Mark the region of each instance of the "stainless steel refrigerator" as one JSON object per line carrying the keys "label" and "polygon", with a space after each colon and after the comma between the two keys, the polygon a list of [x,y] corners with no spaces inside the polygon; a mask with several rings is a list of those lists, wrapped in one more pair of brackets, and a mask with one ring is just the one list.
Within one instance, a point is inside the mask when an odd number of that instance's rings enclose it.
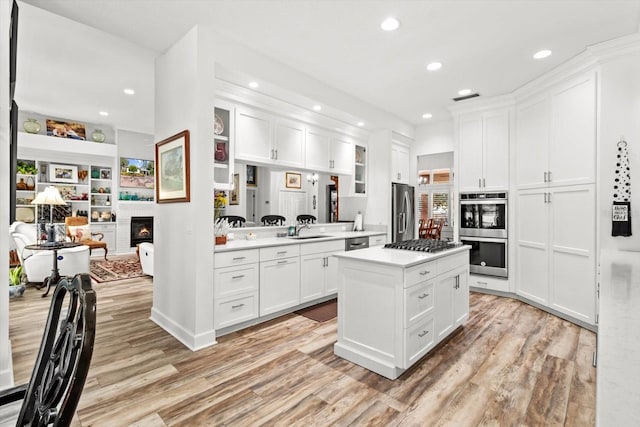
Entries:
{"label": "stainless steel refrigerator", "polygon": [[414,187],[404,184],[396,183],[392,183],[392,242],[395,242],[414,239],[415,218],[414,211]]}

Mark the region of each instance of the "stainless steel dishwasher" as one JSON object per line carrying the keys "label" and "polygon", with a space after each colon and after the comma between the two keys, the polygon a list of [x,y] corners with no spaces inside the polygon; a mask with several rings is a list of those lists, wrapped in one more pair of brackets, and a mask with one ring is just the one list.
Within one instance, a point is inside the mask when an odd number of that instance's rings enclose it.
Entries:
{"label": "stainless steel dishwasher", "polygon": [[369,236],[362,236],[358,237],[349,238],[345,239],[345,251],[350,251],[352,250],[368,248],[369,246]]}

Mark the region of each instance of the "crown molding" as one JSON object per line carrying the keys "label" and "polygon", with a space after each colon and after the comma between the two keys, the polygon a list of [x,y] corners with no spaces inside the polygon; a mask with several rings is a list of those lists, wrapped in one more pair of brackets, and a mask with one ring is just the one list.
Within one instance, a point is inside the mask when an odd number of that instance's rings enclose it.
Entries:
{"label": "crown molding", "polygon": [[498,109],[509,108],[515,105],[515,100],[512,94],[502,95],[484,98],[473,98],[458,104],[453,104],[448,107],[449,111],[454,115],[460,115],[468,113],[482,112],[488,110],[494,110]]}
{"label": "crown molding", "polygon": [[636,33],[614,39],[587,47],[586,50],[600,63],[605,63],[623,56],[640,53],[640,32]]}

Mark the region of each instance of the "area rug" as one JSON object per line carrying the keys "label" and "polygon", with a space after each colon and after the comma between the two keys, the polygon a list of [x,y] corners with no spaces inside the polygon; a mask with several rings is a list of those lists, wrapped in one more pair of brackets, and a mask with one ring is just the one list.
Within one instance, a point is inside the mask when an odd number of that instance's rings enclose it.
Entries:
{"label": "area rug", "polygon": [[329,301],[296,311],[295,313],[303,316],[315,321],[320,322],[324,322],[332,319],[337,316],[337,301],[338,300],[334,299]]}
{"label": "area rug", "polygon": [[90,262],[90,275],[98,283],[106,282],[127,279],[144,276],[138,257],[134,254],[132,255],[109,256],[109,260],[99,259],[92,259]]}

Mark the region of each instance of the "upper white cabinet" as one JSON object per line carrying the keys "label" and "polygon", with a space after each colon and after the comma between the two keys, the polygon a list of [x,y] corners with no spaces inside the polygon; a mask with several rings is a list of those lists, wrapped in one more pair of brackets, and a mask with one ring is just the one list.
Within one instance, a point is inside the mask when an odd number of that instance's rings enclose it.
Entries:
{"label": "upper white cabinet", "polygon": [[391,180],[395,182],[410,184],[410,149],[405,145],[393,142],[392,144],[391,161],[392,165]]}
{"label": "upper white cabinet", "polygon": [[277,118],[275,121],[275,136],[272,145],[272,160],[279,164],[296,167],[304,167],[305,135],[305,127],[302,123],[285,119]]}
{"label": "upper white cabinet", "polygon": [[236,142],[235,146],[236,158],[241,160],[263,162],[270,162],[272,157],[272,148],[271,143],[273,131],[273,117],[267,113],[240,106],[236,108]]}
{"label": "upper white cabinet", "polygon": [[500,110],[464,115],[459,118],[459,127],[458,131],[459,147],[458,153],[459,161],[458,175],[460,191],[479,191],[503,190],[508,188],[510,110],[505,108]]}
{"label": "upper white cabinet", "polygon": [[520,105],[517,112],[516,169],[517,188],[523,189],[544,186],[555,186],[594,183],[596,167],[595,157],[596,151],[596,72],[590,72],[556,87],[537,98]]}
{"label": "upper white cabinet", "polygon": [[331,173],[349,175],[353,174],[353,146],[351,141],[345,137],[321,128],[309,127],[307,131],[306,145],[305,168]]}
{"label": "upper white cabinet", "polygon": [[230,190],[233,182],[235,152],[234,151],[234,140],[235,118],[234,105],[221,101],[216,101],[214,112],[214,181],[216,189],[225,190]]}

